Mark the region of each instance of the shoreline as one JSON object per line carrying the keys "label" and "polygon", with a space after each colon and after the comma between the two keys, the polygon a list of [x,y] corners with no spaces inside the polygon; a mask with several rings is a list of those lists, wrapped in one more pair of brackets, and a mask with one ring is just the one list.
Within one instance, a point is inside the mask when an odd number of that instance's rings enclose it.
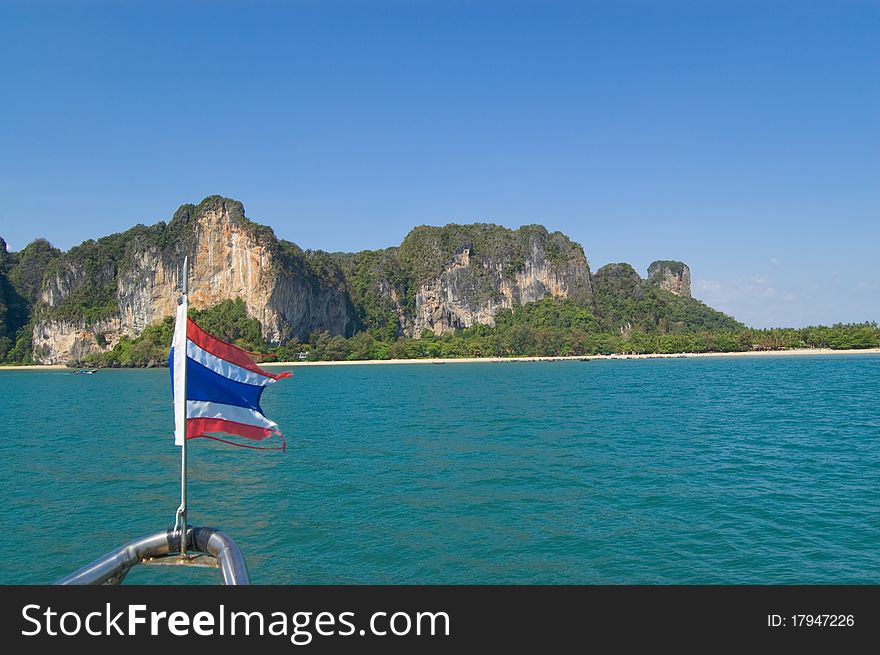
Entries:
{"label": "shoreline", "polygon": [[[654,359],[682,359],[689,358],[787,356],[834,355],[880,354],[880,348],[854,349],[846,349],[838,350],[824,348],[820,349],[797,349],[770,351],[754,351],[686,353],[628,354],[558,356],[442,358],[393,359],[383,360],[354,360],[267,362],[260,363],[261,367],[288,367],[354,365],[379,365],[481,363],[511,363],[572,361]],[[42,370],[47,371],[71,371],[76,369],[61,364],[41,365],[8,365],[0,366],[0,371]]]}
{"label": "shoreline", "polygon": [[805,349],[786,350],[691,353],[587,355],[565,356],[503,357],[439,358],[398,359],[380,360],[356,360],[273,362],[264,362],[259,365],[263,367],[280,367],[350,365],[411,364],[483,363],[576,361],[646,359],[671,359],[721,357],[785,356],[880,354],[880,348],[834,350],[826,348],[818,349]]}

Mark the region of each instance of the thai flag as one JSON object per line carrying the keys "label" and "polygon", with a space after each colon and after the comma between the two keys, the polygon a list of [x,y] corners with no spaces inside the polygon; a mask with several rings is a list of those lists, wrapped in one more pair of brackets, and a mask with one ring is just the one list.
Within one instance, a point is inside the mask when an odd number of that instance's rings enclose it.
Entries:
{"label": "thai flag", "polygon": [[[263,390],[280,378],[291,377],[289,372],[274,375],[259,367],[248,352],[208,334],[186,315],[187,302],[183,302],[178,307],[172,346],[169,356],[175,412],[175,445],[183,445],[184,433],[187,439],[205,437],[233,445],[264,450],[285,450],[286,444],[277,424],[266,417],[260,405],[260,400]],[[250,445],[228,439],[232,436],[258,442],[274,435],[281,437],[281,445],[273,448]]]}

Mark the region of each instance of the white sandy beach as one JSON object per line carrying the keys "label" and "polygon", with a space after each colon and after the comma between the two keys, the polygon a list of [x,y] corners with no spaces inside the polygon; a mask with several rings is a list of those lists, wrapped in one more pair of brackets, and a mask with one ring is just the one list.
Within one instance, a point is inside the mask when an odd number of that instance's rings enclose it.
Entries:
{"label": "white sandy beach", "polygon": [[680,358],[777,356],[880,354],[880,348],[863,349],[836,350],[828,349],[799,349],[771,351],[723,352],[701,353],[647,354],[627,355],[623,354],[607,355],[562,356],[540,357],[493,357],[471,358],[436,358],[373,360],[320,361],[310,362],[301,361],[287,362],[263,362],[262,367],[288,366],[368,365],[381,364],[417,364],[482,363],[535,362],[570,361],[641,359]]}
{"label": "white sandy beach", "polygon": [[[539,357],[493,357],[471,358],[431,358],[409,359],[370,360],[318,361],[264,362],[259,365],[266,367],[287,367],[310,366],[416,364],[493,363],[608,360],[641,359],[669,359],[717,357],[749,357],[784,356],[880,354],[880,348],[863,349],[836,350],[828,349],[799,349],[772,351],[653,354],[645,354],[627,355],[623,354],[605,355],[561,356]],[[73,370],[65,365],[29,365],[13,366],[0,366],[0,371],[45,370]]]}

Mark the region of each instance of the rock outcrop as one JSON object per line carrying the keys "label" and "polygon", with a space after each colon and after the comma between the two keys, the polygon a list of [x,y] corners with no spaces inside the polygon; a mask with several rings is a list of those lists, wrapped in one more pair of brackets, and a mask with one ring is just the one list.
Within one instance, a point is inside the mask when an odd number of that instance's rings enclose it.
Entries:
{"label": "rock outcrop", "polygon": [[610,263],[597,270],[593,279],[596,293],[621,298],[631,298],[639,301],[644,295],[644,281],[633,267],[626,263]]}
{"label": "rock outcrop", "polygon": [[0,239],[0,346],[8,351],[14,343],[17,357],[32,351],[36,361],[59,364],[109,350],[124,337],[133,338],[175,312],[184,257],[190,256],[190,306],[205,310],[229,299],[241,299],[247,314],[258,320],[267,343],[281,345],[294,338],[304,341],[318,333],[348,336],[363,329],[384,342],[403,336],[442,335],[479,324],[494,325],[497,312],[547,298],[570,299],[586,308],[605,331],[684,329],[688,326],[737,324],[691,298],[689,268],[681,262],[658,261],[651,264],[646,281],[628,264],[608,264],[592,275],[582,247],[564,235],[534,224],[513,230],[491,224],[420,226],[411,231],[399,246],[350,254],[303,250],[292,243],[277,239],[272,229],[249,221],[240,202],[212,196],[197,205],[183,205],[167,224],[139,225],[127,231],[84,243],[63,254],[41,239],[18,253],[9,253]]}
{"label": "rock outcrop", "polygon": [[648,281],[675,295],[691,298],[691,279],[689,267],[682,262],[678,261],[661,260],[652,262],[648,269]]}
{"label": "rock outcrop", "polygon": [[60,363],[111,347],[123,336],[135,337],[147,326],[173,314],[176,305],[184,256],[190,256],[190,305],[199,310],[231,298],[242,298],[249,314],[261,322],[266,340],[276,344],[292,337],[305,338],[312,332],[325,330],[333,334],[349,334],[354,326],[352,310],[341,273],[319,255],[303,251],[291,243],[277,240],[271,229],[249,222],[239,202],[215,196],[205,200],[197,207],[185,204],[168,224],[136,227],[124,233],[80,245],[58,260],[44,279],[33,330],[34,351],[41,362]]}
{"label": "rock outcrop", "polygon": [[29,323],[35,305],[39,297],[43,278],[47,269],[55,258],[61,257],[61,252],[44,239],[37,239],[19,252],[9,252],[4,241],[0,237],[0,361],[14,345],[18,344],[22,355],[30,358],[31,342],[29,334]]}
{"label": "rock outcrop", "polygon": [[[494,316],[498,311],[549,297],[574,298],[589,304],[592,292],[589,267],[582,248],[558,232],[550,234],[541,226],[526,226],[514,231],[492,225],[475,225],[438,228],[420,228],[421,233],[411,236],[419,242],[417,247],[420,257],[435,262],[433,269],[417,277],[414,298],[414,314],[405,331],[416,338],[427,330],[439,335],[477,324],[494,325]],[[405,242],[402,248],[417,248]]]}
{"label": "rock outcrop", "polygon": [[559,232],[549,233],[543,226],[531,225],[512,230],[492,224],[450,225],[442,227],[421,226],[411,231],[399,247],[376,251],[335,255],[346,274],[361,327],[395,336],[405,335],[418,338],[427,330],[437,336],[478,324],[493,325],[497,311],[548,297],[571,298],[587,304],[591,304],[592,286],[589,267],[582,248]]}
{"label": "rock outcrop", "polygon": [[650,264],[648,279],[643,279],[629,264],[621,263],[609,264],[599,269],[594,276],[594,307],[605,331],[621,333],[625,336],[635,330],[647,333],[661,333],[694,330],[737,330],[743,326],[732,318],[711,308],[691,297],[689,268],[681,262],[659,261]]}

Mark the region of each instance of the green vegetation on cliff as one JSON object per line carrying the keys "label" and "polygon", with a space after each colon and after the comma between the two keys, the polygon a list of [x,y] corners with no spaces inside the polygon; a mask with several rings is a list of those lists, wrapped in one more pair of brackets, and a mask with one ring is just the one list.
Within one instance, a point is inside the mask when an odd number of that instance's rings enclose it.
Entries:
{"label": "green vegetation on cliff", "polygon": [[51,293],[56,294],[61,300],[55,304],[41,306],[42,316],[60,320],[92,322],[113,316],[119,311],[116,290],[116,277],[118,268],[125,254],[125,246],[132,233],[139,233],[144,226],[138,226],[124,233],[107,236],[96,241],[89,240],[71,249],[61,258],[54,260],[46,272],[46,283]]}
{"label": "green vegetation on cliff", "polygon": [[152,225],[139,224],[123,232],[84,242],[53,260],[46,270],[44,277],[51,300],[40,307],[42,318],[92,323],[115,315],[119,312],[117,285],[119,276],[129,270],[132,264],[134,253],[154,250],[181,262],[189,244],[195,237],[196,217],[203,212],[227,208],[232,220],[245,228],[264,242],[276,242],[271,228],[254,223],[245,218],[242,203],[217,196],[210,196],[197,205],[186,204],[178,208],[170,222],[160,221]]}
{"label": "green vegetation on cliff", "polygon": [[215,336],[242,349],[252,352],[268,352],[269,346],[262,335],[260,321],[248,315],[243,299],[237,298],[224,301],[210,308],[203,310],[189,309],[189,315],[202,329]]}
{"label": "green vegetation on cliff", "polygon": [[243,228],[258,242],[267,247],[273,246],[277,240],[274,232],[271,227],[256,223],[246,217],[243,204],[239,201],[218,195],[213,195],[205,198],[197,205],[187,203],[180,206],[175,212],[171,220],[167,225],[161,221],[153,227],[159,227],[160,239],[155,242],[156,246],[163,250],[176,244],[184,244],[192,241],[195,237],[196,221],[197,217],[206,212],[214,212],[227,211],[232,222],[236,225]]}
{"label": "green vegetation on cliff", "polygon": [[650,282],[662,276],[666,272],[681,276],[685,273],[686,266],[683,262],[671,260],[658,260],[651,263],[648,270],[648,278]]}
{"label": "green vegetation on cliff", "polygon": [[[63,328],[82,337],[72,352],[106,351],[86,357],[82,363],[113,366],[163,366],[174,325],[170,317],[133,338],[122,338],[106,349],[120,331],[107,332],[105,319],[121,317],[120,302],[131,312],[127,295],[153,267],[174,271],[205,236],[200,226],[214,226],[212,216],[227,221],[217,239],[246,237],[270,253],[273,271],[269,302],[277,298],[282,309],[297,308],[299,314],[281,314],[279,325],[266,326],[267,334],[282,335],[282,343],[266,344],[260,322],[247,315],[242,299],[231,299],[193,316],[209,331],[250,351],[273,352],[282,359],[382,359],[404,357],[567,355],[625,352],[695,352],[803,347],[862,348],[878,344],[876,324],[756,331],[690,297],[690,272],[683,262],[659,260],[651,264],[647,281],[627,264],[608,264],[591,275],[582,248],[564,235],[533,224],[513,230],[489,223],[414,228],[398,247],[349,254],[304,250],[292,242],[277,239],[272,229],[248,220],[240,202],[212,195],[197,205],[183,204],[170,220],[85,242],[63,254],[42,239],[13,254],[0,239],[0,363],[28,363],[33,358],[58,357],[49,350],[33,353],[33,333],[43,344],[55,321],[71,322]],[[427,330],[417,339],[402,336],[427,325],[441,332],[474,319],[485,320],[511,297],[514,307],[494,313],[494,326],[478,325],[439,337]],[[568,297],[524,302],[551,290]],[[133,330],[131,320],[122,329]]]}
{"label": "green vegetation on cliff", "polygon": [[[244,303],[239,299],[225,301],[207,310],[190,310],[190,316],[204,329],[248,351],[265,353],[280,361],[297,361],[301,352],[310,361],[422,358],[561,356],[581,356],[622,353],[648,354],[652,353],[725,352],[803,348],[859,349],[880,347],[880,328],[874,323],[755,330],[746,328],[668,332],[631,331],[627,335],[602,331],[600,321],[586,308],[573,301],[548,298],[498,313],[494,327],[479,325],[440,337],[427,332],[418,339],[402,338],[381,339],[366,330],[348,338],[319,332],[302,344],[294,340],[273,348],[262,338],[260,322],[247,315]],[[120,367],[165,366],[173,332],[173,317],[166,317],[161,323],[149,327],[136,339],[123,338],[109,351],[71,363],[77,365]]]}
{"label": "green vegetation on cliff", "polygon": [[335,253],[331,255],[343,271],[360,329],[369,332],[373,338],[382,341],[391,341],[401,335],[404,326],[416,315],[416,295],[422,286],[437,280],[456,258],[467,251],[469,262],[466,289],[468,303],[483,304],[500,299],[498,272],[509,284],[524,268],[527,260],[533,252],[540,251],[548,262],[557,266],[569,264],[574,268],[583,265],[580,271],[585,282],[582,286],[574,285],[572,296],[582,302],[589,303],[589,288],[586,261],[581,248],[561,233],[548,231],[541,225],[527,225],[514,230],[493,224],[478,223],[465,225],[451,224],[442,227],[420,226],[409,232],[399,247],[353,253]]}
{"label": "green vegetation on cliff", "polygon": [[399,248],[399,258],[411,281],[411,287],[415,289],[440,276],[445,266],[458,254],[467,249],[471,256],[494,261],[503,267],[507,275],[512,276],[522,270],[528,247],[528,238],[531,226],[514,231],[492,224],[479,224],[463,225],[451,224],[443,227],[421,226],[415,228],[407,234]]}
{"label": "green vegetation on cliff", "polygon": [[[480,325],[440,337],[427,333],[420,339],[402,338],[392,342],[376,340],[366,331],[348,339],[317,335],[304,345],[309,360],[346,360],[415,358],[584,356],[602,354],[654,354],[724,352],[802,348],[859,349],[880,347],[880,328],[874,323],[761,330],[747,329],[660,333],[632,332],[625,336],[619,333],[595,332],[566,324],[571,316],[565,308],[549,313],[562,320],[559,324],[533,320],[547,311],[546,307],[530,311],[531,316],[524,320],[513,315],[508,318],[502,317],[495,327]],[[590,324],[590,318],[580,317],[581,324]],[[531,303],[538,306],[559,301]],[[281,354],[280,359],[292,359]]]}
{"label": "green vegetation on cliff", "polygon": [[[442,227],[420,226],[412,230],[404,239],[398,250],[398,257],[408,279],[405,304],[408,315],[414,314],[415,294],[422,285],[438,278],[455,256],[467,250],[475,263],[471,268],[474,279],[474,292],[476,300],[487,300],[497,293],[491,282],[491,268],[500,269],[509,282],[522,272],[533,249],[540,247],[551,264],[560,265],[585,260],[582,249],[560,232],[549,233],[542,225],[527,225],[514,230],[493,224],[476,223],[467,225],[451,224]],[[575,289],[574,295],[585,301],[589,291],[585,289]]]}
{"label": "green vegetation on cliff", "polygon": [[692,298],[676,295],[658,288],[649,281],[644,281],[628,263],[608,264],[594,274],[594,296],[596,312],[601,319],[602,328],[606,331],[628,333],[633,331],[648,333],[662,333],[692,331],[727,331],[743,329],[743,325],[731,317],[710,308],[700,301]]}
{"label": "green vegetation on cliff", "polygon": [[61,252],[44,239],[35,240],[19,252],[11,253],[7,251],[5,242],[0,238],[0,362],[26,364],[32,362],[32,326],[33,310],[38,300],[47,269],[51,266],[52,262],[61,256]]}
{"label": "green vegetation on cliff", "polygon": [[8,335],[7,316],[8,309],[6,301],[8,282],[4,274],[0,272],[0,363],[4,360],[11,346],[12,341]]}
{"label": "green vegetation on cliff", "polygon": [[[192,253],[200,236],[200,221],[213,214],[221,216],[235,231],[230,233],[233,239],[243,231],[249,244],[257,244],[270,253],[273,271],[280,279],[303,284],[318,294],[345,295],[346,283],[344,275],[330,255],[320,251],[303,250],[293,243],[277,239],[272,228],[255,223],[246,218],[241,202],[217,196],[210,196],[197,205],[185,204],[178,208],[170,222],[161,221],[149,226],[140,224],[126,231],[83,243],[60,255],[47,265],[43,279],[44,302],[37,304],[36,318],[41,321],[66,321],[77,324],[77,329],[101,331],[99,324],[102,320],[120,316],[120,297],[141,281],[140,273],[149,273],[150,262],[164,266],[165,270],[179,270],[186,255]],[[308,334],[298,326],[290,326],[294,333]]]}
{"label": "green vegetation on cliff", "polygon": [[[107,352],[90,355],[75,364],[93,366],[122,367],[153,367],[166,365],[174,330],[174,317],[170,316],[158,324],[149,326],[136,338],[123,337]],[[261,326],[258,320],[247,315],[244,302],[240,298],[224,301],[206,310],[189,309],[188,315],[203,329],[223,340],[251,352],[269,352],[269,347],[261,335]]]}
{"label": "green vegetation on cliff", "polygon": [[401,265],[396,248],[389,248],[384,250],[370,251],[363,251],[353,254],[335,252],[332,256],[343,272],[359,328],[367,331],[375,338],[385,340],[393,340],[400,334],[398,308],[405,297],[408,286],[408,277]]}

